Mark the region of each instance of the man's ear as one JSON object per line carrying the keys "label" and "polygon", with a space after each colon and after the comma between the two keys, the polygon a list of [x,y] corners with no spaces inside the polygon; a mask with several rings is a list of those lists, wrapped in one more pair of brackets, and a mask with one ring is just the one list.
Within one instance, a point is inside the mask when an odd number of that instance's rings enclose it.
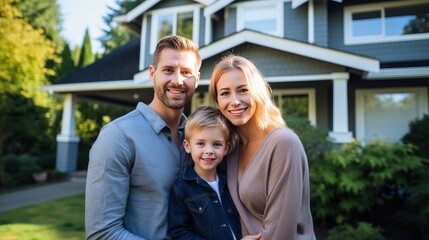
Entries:
{"label": "man's ear", "polygon": [[195,88],[196,89],[197,88],[199,84],[200,76],[201,75],[200,72],[198,72],[196,77]]}
{"label": "man's ear", "polygon": [[155,67],[152,65],[150,65],[149,70],[149,76],[151,81],[154,82]]}

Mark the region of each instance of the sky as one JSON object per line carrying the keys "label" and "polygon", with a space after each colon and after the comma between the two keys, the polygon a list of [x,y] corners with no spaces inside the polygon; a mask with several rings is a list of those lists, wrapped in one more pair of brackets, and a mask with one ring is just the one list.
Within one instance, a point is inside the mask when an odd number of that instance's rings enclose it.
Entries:
{"label": "sky", "polygon": [[86,28],[89,28],[89,32],[91,39],[91,44],[93,52],[102,52],[102,47],[97,38],[101,37],[103,34],[102,30],[109,28],[103,21],[103,16],[107,15],[109,12],[108,6],[117,7],[115,0],[57,0],[59,5],[63,23],[63,27],[61,34],[67,41],[72,49],[76,46],[80,47],[83,41],[84,35]]}

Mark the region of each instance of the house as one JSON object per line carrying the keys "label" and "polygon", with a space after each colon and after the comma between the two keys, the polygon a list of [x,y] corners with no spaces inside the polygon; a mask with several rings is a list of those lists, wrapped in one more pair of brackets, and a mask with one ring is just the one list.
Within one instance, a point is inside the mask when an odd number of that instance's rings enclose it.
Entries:
{"label": "house", "polygon": [[199,44],[203,61],[200,84],[187,112],[202,104],[208,104],[208,86],[211,72],[216,62],[226,53],[230,52],[244,56],[256,64],[272,87],[274,98],[279,107],[288,114],[295,114],[308,118],[313,125],[328,130],[331,138],[338,143],[348,143],[354,138],[365,143],[376,139],[396,143],[408,130],[408,122],[428,113],[429,61],[429,2],[425,0],[386,1],[382,0],[221,0],[146,0],[124,15],[118,16],[115,20],[136,32],[140,38],[120,48],[83,70],[45,88],[49,92],[64,95],[64,109],[62,130],[58,137],[57,168],[61,171],[73,171],[79,139],[74,132],[73,101],[78,97],[119,103],[134,106],[138,101],[149,102],[153,96],[148,70],[155,46],[160,36],[172,34],[182,35],[192,39]]}

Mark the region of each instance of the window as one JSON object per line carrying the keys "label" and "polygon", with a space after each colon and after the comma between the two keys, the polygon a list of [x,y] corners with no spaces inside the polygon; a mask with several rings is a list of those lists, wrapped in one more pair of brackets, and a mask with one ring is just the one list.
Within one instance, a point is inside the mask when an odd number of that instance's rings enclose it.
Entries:
{"label": "window", "polygon": [[311,89],[296,89],[294,90],[273,90],[273,98],[276,105],[280,108],[282,113],[285,117],[286,122],[288,116],[296,117],[308,119],[312,125],[316,126],[316,118],[315,95],[315,90]]}
{"label": "window", "polygon": [[249,29],[261,32],[278,36],[283,36],[283,1],[258,1],[256,2],[252,2],[240,3],[236,5],[237,9],[237,31],[240,31],[244,29]]}
{"label": "window", "polygon": [[410,88],[406,89],[388,89],[356,90],[356,136],[359,141],[366,143],[375,140],[379,140],[394,143],[399,141],[408,131],[408,126],[409,122],[419,117],[428,112],[427,95],[427,90],[424,88]]}
{"label": "window", "polygon": [[362,5],[345,8],[345,44],[353,44],[379,42],[394,41],[421,39],[429,38],[429,3],[419,0],[406,1],[381,5],[377,4]]}
{"label": "window", "polygon": [[192,5],[190,6],[185,6],[169,8],[168,9],[156,10],[152,12],[151,35],[151,39],[150,52],[153,53],[155,49],[157,42],[163,37],[169,35],[178,35],[186,37],[193,40],[198,43],[199,15],[199,10],[198,6]]}

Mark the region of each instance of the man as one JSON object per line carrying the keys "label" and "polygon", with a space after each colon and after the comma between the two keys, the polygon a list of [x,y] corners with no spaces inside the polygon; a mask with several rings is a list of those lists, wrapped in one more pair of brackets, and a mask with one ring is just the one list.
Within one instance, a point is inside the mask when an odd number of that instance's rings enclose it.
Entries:
{"label": "man", "polygon": [[182,145],[184,134],[184,127],[186,119],[183,113],[184,106],[190,101],[199,81],[201,62],[201,58],[198,52],[198,46],[190,40],[179,36],[169,36],[160,40],[154,53],[153,62],[149,69],[150,78],[154,86],[154,98],[150,104],[139,103],[135,110],[111,122],[102,129],[90,152],[90,159],[87,172],[85,221],[87,239],[166,239],[167,225],[168,199],[171,186],[190,162]]}

